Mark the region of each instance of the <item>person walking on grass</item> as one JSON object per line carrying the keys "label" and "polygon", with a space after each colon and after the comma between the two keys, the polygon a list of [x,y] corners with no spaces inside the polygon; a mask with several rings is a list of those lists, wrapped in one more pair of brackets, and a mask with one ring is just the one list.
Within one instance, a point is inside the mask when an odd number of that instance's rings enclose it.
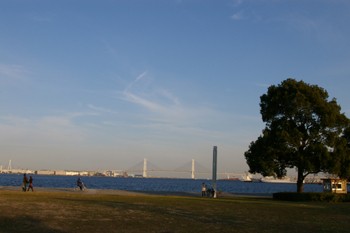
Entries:
{"label": "person walking on grass", "polygon": [[23,176],[22,189],[22,191],[25,192],[27,188],[28,179],[25,173]]}
{"label": "person walking on grass", "polygon": [[202,197],[204,197],[208,194],[206,194],[207,190],[207,186],[203,181],[201,189],[202,193]]}
{"label": "person walking on grass", "polygon": [[28,192],[31,188],[32,192],[34,191],[33,188],[33,180],[32,176],[30,176],[29,181],[29,185],[27,190]]}

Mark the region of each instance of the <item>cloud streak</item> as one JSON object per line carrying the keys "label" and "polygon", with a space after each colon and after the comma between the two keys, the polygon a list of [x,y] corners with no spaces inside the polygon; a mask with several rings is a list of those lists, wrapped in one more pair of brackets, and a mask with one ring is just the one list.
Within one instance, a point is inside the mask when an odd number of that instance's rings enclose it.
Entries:
{"label": "cloud streak", "polygon": [[211,122],[216,122],[223,118],[222,114],[213,109],[198,105],[194,106],[186,105],[182,104],[179,98],[171,92],[164,88],[156,87],[153,82],[152,87],[148,87],[147,90],[140,90],[139,86],[143,86],[142,81],[146,80],[147,73],[143,72],[122,91],[120,98],[122,100],[137,106],[146,111],[147,114],[139,114],[139,116],[143,117],[143,120],[132,126],[140,129],[141,131],[145,130],[154,132],[153,136],[162,135],[156,140],[163,140],[166,138],[172,138],[175,134],[177,138],[194,140],[194,138],[210,138],[215,141],[219,139],[227,138],[228,132],[219,131]]}
{"label": "cloud streak", "polygon": [[[151,79],[149,71],[143,71],[128,82],[123,82],[125,87],[116,92],[117,96],[118,102],[113,102],[111,106],[106,105],[102,107],[97,104],[88,104],[87,108],[99,115],[91,125],[85,121],[85,125],[96,131],[94,134],[98,141],[102,143],[111,142],[115,145],[123,141],[122,145],[128,144],[141,146],[141,144],[147,147],[154,144],[168,145],[193,144],[201,142],[205,144],[209,144],[219,142],[232,143],[232,140],[239,142],[243,145],[252,140],[250,133],[243,131],[238,138],[233,134],[240,130],[240,124],[248,117],[233,115],[228,113],[224,113],[199,102],[192,106],[190,101],[182,100],[177,96],[175,92],[157,84],[156,79]],[[222,127],[225,122],[229,123],[227,127]],[[248,119],[249,122],[256,121],[255,117],[254,119]],[[118,103],[123,111],[118,111],[119,108]]]}
{"label": "cloud streak", "polygon": [[136,104],[145,108],[150,111],[158,113],[165,112],[165,109],[160,105],[154,102],[150,101],[146,99],[131,93],[131,92],[126,91],[122,94],[124,94],[124,100]]}
{"label": "cloud streak", "polygon": [[240,11],[235,13],[231,16],[231,20],[232,19],[236,21],[243,20],[244,18],[244,16],[243,11]]}
{"label": "cloud streak", "polygon": [[140,106],[149,111],[160,114],[169,115],[174,113],[174,107],[178,107],[182,105],[181,104],[178,98],[170,92],[165,89],[161,88],[156,88],[152,87],[147,91],[142,93],[141,91],[135,91],[140,89],[136,87],[139,83],[141,87],[141,82],[145,79],[147,75],[147,71],[144,71],[139,75],[123,90],[122,95],[123,100]]}
{"label": "cloud streak", "polygon": [[243,0],[232,0],[232,3],[234,7],[236,7],[240,6],[243,2]]}
{"label": "cloud streak", "polygon": [[0,64],[0,79],[18,80],[22,80],[27,74],[28,76],[29,71],[24,68],[23,66],[11,64]]}
{"label": "cloud streak", "polygon": [[125,89],[124,92],[128,92],[129,90],[130,89],[141,80],[147,75],[147,71],[144,71],[144,72],[137,76],[135,80],[128,85]]}

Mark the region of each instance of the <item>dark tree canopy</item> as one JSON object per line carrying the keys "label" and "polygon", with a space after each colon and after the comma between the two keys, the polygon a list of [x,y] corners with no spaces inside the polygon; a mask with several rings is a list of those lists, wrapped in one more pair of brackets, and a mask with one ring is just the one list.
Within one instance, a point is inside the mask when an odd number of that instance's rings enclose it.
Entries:
{"label": "dark tree canopy", "polygon": [[348,179],[349,181],[350,177],[350,127],[349,127],[344,130],[344,131],[343,135],[339,138],[337,140],[335,144],[334,150],[330,153],[332,153],[332,157],[330,161],[331,166],[330,167],[329,172],[332,173],[336,174],[341,178]]}
{"label": "dark tree canopy", "polygon": [[[262,119],[266,124],[262,134],[258,139],[250,144],[249,149],[245,154],[247,162],[252,173],[260,173],[263,175],[273,175],[279,177],[286,175],[286,168],[296,168],[298,173],[297,189],[298,193],[303,191],[303,182],[306,176],[311,173],[318,173],[322,171],[339,171],[334,167],[340,162],[329,162],[334,160],[331,158],[341,153],[340,149],[344,147],[344,140],[338,140],[349,122],[345,115],[340,112],[341,110],[335,99],[330,100],[327,91],[320,87],[291,79],[287,79],[277,86],[273,85],[268,88],[268,92],[260,97],[261,101],[260,103]],[[339,148],[334,150],[338,143]]]}

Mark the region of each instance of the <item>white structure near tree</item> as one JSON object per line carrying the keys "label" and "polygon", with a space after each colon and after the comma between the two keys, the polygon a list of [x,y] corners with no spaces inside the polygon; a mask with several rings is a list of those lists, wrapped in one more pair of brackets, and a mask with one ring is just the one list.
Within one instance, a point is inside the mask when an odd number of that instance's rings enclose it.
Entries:
{"label": "white structure near tree", "polygon": [[328,178],[327,179],[323,179],[323,188],[324,192],[339,193],[347,193],[347,181],[346,179]]}

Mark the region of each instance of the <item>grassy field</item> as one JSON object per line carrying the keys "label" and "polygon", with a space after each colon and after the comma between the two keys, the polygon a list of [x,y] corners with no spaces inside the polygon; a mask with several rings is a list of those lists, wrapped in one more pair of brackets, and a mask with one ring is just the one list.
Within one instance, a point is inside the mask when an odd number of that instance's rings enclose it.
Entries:
{"label": "grassy field", "polygon": [[214,199],[196,197],[149,195],[122,195],[106,193],[91,193],[44,191],[23,193],[19,191],[0,190],[0,232],[7,232],[12,233],[23,232],[40,233],[55,232],[59,233],[64,232],[155,232],[159,233],[232,232],[240,233],[247,232],[266,232],[270,233],[277,232],[296,232],[300,233],[307,232],[350,232],[350,203],[296,203],[275,201],[269,198],[245,197],[229,197]]}

